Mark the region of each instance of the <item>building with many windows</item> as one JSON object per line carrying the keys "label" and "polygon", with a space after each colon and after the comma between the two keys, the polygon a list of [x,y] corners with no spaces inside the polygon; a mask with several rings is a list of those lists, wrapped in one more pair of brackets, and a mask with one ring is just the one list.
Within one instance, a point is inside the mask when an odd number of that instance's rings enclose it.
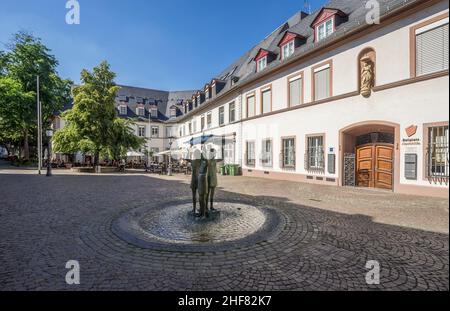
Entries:
{"label": "building with many windows", "polygon": [[448,2],[429,0],[380,0],[380,24],[368,24],[366,20],[371,12],[365,6],[365,1],[355,0],[341,1],[333,0],[313,14],[297,13],[234,63],[192,96],[192,102],[186,103],[183,114],[170,122],[178,127],[178,147],[198,135],[213,135],[223,137],[223,155],[225,162],[240,164],[244,175],[316,183],[328,185],[379,188],[397,192],[448,197],[449,164],[448,147],[449,93],[448,82]]}
{"label": "building with many windows", "polygon": [[171,93],[124,87],[118,97],[118,113],[126,117],[138,117],[143,121],[138,123],[137,135],[149,135],[151,129],[146,127],[149,112],[156,130],[151,130],[152,141],[159,150],[168,148],[168,137],[177,137],[171,148],[177,149],[184,148],[189,140],[204,135],[214,135],[222,138],[220,154],[226,163],[239,164],[244,175],[267,178],[298,181],[328,185],[385,189],[396,192],[448,197],[449,167],[448,143],[449,111],[448,41],[449,5],[447,1],[435,0],[379,0],[379,24],[375,8],[366,8],[366,0],[331,0],[322,8],[311,15],[301,11],[290,18],[253,48],[196,92]]}

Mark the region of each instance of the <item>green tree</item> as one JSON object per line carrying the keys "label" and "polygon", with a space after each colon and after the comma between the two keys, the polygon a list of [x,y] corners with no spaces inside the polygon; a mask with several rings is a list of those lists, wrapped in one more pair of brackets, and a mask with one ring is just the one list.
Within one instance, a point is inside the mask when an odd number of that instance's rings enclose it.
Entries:
{"label": "green tree", "polygon": [[4,76],[0,76],[0,145],[6,147],[9,152],[12,146],[20,144],[24,138],[23,131],[18,131],[18,129],[23,129],[27,128],[27,124],[29,121],[28,117],[27,106],[23,104],[32,101],[35,93],[31,92],[24,93],[21,84],[12,78]]}
{"label": "green tree", "polygon": [[115,160],[120,160],[126,157],[127,152],[130,150],[136,150],[142,147],[145,143],[145,138],[137,137],[134,133],[132,126],[134,125],[133,121],[116,118],[114,122],[113,126],[110,132],[109,144],[107,148],[107,154],[110,159]]}
{"label": "green tree", "polygon": [[68,124],[56,133],[53,140],[55,151],[66,153],[72,153],[77,151],[81,151],[85,153],[90,153],[94,155],[94,166],[98,165],[100,155],[108,155],[113,159],[119,159],[129,149],[139,148],[144,142],[136,137],[130,128],[132,124],[131,121],[120,120],[117,116],[115,106],[115,100],[117,92],[119,88],[114,82],[115,74],[110,69],[108,62],[102,62],[99,66],[95,67],[92,72],[85,70],[81,71],[81,85],[74,87],[72,92],[74,100],[74,104],[72,108],[62,114],[62,118],[66,120]]}
{"label": "green tree", "polygon": [[[40,39],[24,32],[20,32],[15,34],[12,41],[7,47],[7,51],[0,52],[0,77],[5,77],[14,80],[14,90],[22,94],[19,96],[14,96],[18,102],[5,106],[5,101],[2,102],[0,131],[7,130],[3,126],[15,125],[11,129],[14,135],[20,135],[21,147],[23,156],[27,161],[30,157],[30,137],[36,137],[37,129],[36,123],[37,117],[36,109],[37,77],[40,76],[40,99],[42,103],[43,122],[43,126],[47,127],[51,123],[50,118],[53,114],[61,109],[70,99],[70,90],[72,82],[68,80],[64,80],[59,77],[57,71],[58,62],[54,56],[50,54],[51,51],[42,43]],[[7,92],[5,88],[0,91],[0,97],[5,97]]]}

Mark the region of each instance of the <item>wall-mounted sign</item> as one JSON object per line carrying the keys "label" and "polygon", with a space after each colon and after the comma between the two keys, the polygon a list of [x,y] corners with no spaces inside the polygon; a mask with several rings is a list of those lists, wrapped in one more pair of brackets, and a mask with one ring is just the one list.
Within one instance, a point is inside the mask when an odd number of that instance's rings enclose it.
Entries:
{"label": "wall-mounted sign", "polygon": [[406,130],[405,130],[408,137],[410,138],[414,136],[417,132],[418,126],[414,125],[409,126]]}
{"label": "wall-mounted sign", "polygon": [[421,141],[420,138],[413,138],[413,136],[415,136],[417,132],[418,126],[416,125],[411,125],[405,129],[405,132],[408,138],[404,138],[402,141],[402,145],[407,146],[421,145]]}

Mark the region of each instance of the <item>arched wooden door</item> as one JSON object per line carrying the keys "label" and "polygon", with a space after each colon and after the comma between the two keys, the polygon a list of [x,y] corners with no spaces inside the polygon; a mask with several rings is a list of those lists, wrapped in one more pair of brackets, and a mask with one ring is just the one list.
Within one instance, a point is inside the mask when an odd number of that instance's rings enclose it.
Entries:
{"label": "arched wooden door", "polygon": [[371,144],[362,146],[356,148],[356,179],[358,187],[362,187],[377,188],[393,190],[393,165],[394,149],[393,145],[383,144]]}

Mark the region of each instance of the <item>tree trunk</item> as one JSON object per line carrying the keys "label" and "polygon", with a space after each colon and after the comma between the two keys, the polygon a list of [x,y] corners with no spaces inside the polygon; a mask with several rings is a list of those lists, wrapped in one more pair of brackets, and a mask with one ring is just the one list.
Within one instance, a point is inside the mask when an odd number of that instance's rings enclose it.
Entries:
{"label": "tree trunk", "polygon": [[24,133],[24,138],[23,151],[23,155],[24,159],[28,161],[30,159],[29,148],[29,143],[28,130],[26,129]]}

